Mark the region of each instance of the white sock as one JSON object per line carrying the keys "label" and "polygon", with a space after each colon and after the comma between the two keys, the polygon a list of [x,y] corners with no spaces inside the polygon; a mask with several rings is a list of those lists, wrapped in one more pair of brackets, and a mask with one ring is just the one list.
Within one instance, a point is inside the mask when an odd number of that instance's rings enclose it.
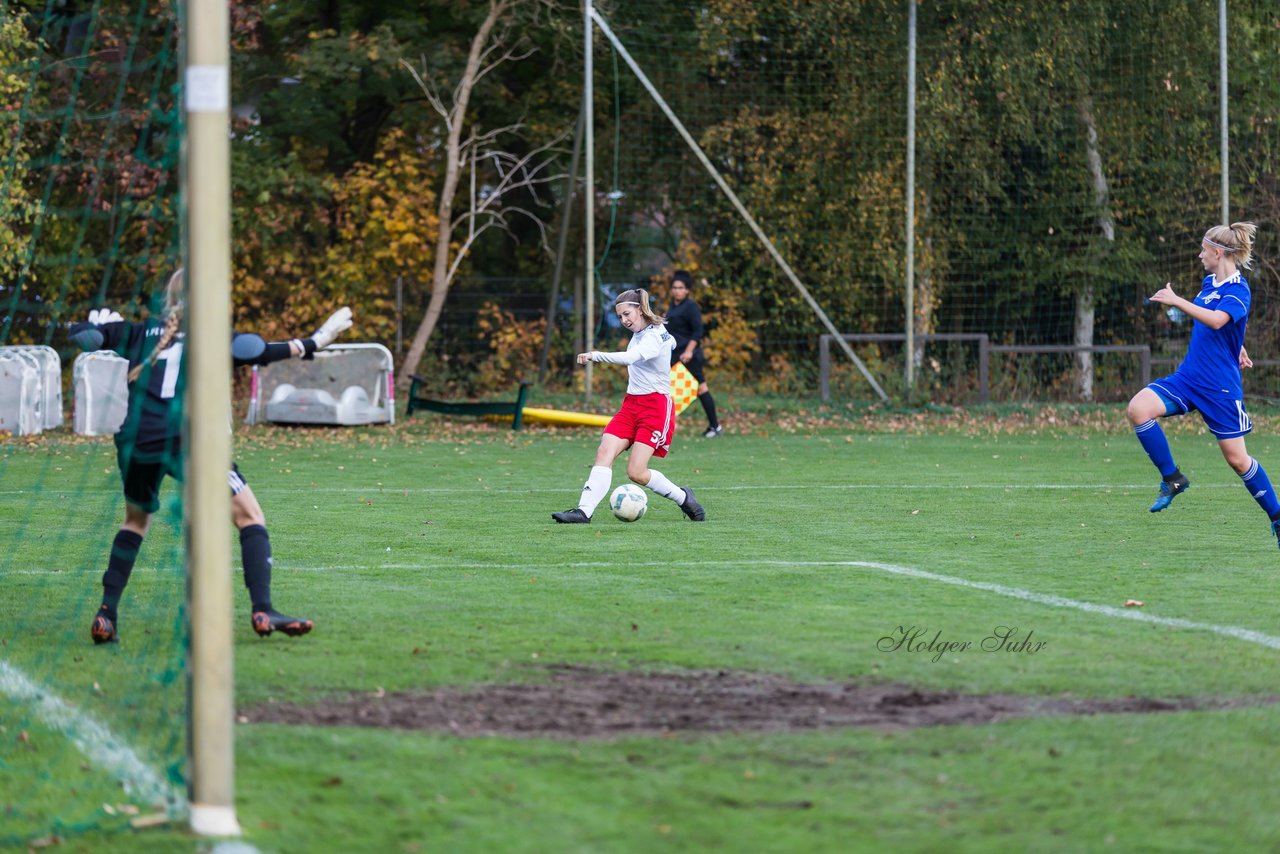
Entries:
{"label": "white sock", "polygon": [[612,472],[610,467],[600,466],[593,466],[590,474],[583,488],[578,506],[589,516],[592,516],[599,503],[608,496],[611,483]]}
{"label": "white sock", "polygon": [[678,505],[683,505],[686,498],[684,490],[674,484],[664,475],[658,471],[650,469],[650,478],[647,487],[658,495],[670,499]]}

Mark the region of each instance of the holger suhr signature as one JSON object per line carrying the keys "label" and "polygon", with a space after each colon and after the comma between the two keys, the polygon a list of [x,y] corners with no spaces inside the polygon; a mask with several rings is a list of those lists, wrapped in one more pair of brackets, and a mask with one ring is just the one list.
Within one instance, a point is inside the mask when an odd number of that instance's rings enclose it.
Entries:
{"label": "holger suhr signature", "polygon": [[1034,630],[1028,630],[1024,635],[1017,626],[997,626],[991,634],[978,641],[945,639],[941,630],[932,632],[926,627],[900,625],[890,634],[880,638],[875,645],[880,652],[905,652],[931,654],[931,661],[938,662],[944,655],[972,651],[1018,653],[1031,655],[1042,651],[1049,642],[1033,640]]}

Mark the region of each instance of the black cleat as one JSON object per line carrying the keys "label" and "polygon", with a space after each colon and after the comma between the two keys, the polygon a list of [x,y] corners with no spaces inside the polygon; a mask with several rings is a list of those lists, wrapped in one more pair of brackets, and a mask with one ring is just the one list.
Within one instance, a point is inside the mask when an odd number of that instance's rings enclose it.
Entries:
{"label": "black cleat", "polygon": [[684,503],[680,505],[682,510],[691,521],[700,522],[705,520],[705,511],[701,504],[697,501],[691,488],[687,487],[682,487],[686,494]]}
{"label": "black cleat", "polygon": [[91,626],[91,636],[95,645],[118,642],[118,636],[114,620],[107,616],[105,612],[100,612],[95,617]]}
{"label": "black cleat", "polygon": [[709,439],[717,437],[724,431],[721,425],[717,425],[713,427],[709,427],[703,434],[703,437]]}
{"label": "black cleat", "polygon": [[252,614],[252,625],[254,630],[259,636],[264,637],[271,635],[276,630],[290,636],[301,636],[310,632],[314,627],[313,621],[284,615],[274,610],[268,611],[257,611]]}
{"label": "black cleat", "polygon": [[1170,480],[1161,481],[1159,494],[1150,509],[1151,513],[1160,512],[1168,507],[1175,497],[1189,488],[1190,482],[1185,476],[1179,473]]}
{"label": "black cleat", "polygon": [[590,523],[591,519],[582,509],[576,507],[569,510],[561,512],[556,512],[551,514],[554,521],[558,523],[573,524],[581,524]]}

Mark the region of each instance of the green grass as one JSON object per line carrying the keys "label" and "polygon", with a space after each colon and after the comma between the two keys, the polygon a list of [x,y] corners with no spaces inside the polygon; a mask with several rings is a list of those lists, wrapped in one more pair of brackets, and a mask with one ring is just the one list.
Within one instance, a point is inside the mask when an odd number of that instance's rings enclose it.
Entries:
{"label": "green grass", "polygon": [[[252,637],[241,582],[236,582],[237,702],[242,709],[273,700],[305,704],[355,694],[545,679],[548,664],[573,663],[617,669],[721,668],[782,674],[798,681],[895,681],[933,689],[1082,697],[1249,697],[1275,694],[1280,650],[1240,638],[1050,605],[867,565],[881,564],[1114,608],[1138,598],[1144,615],[1279,635],[1273,591],[1280,558],[1263,516],[1208,437],[1186,419],[1169,435],[1193,488],[1162,515],[1147,514],[1157,478],[1114,408],[1085,413],[1100,429],[1034,423],[1012,433],[943,417],[922,425],[899,412],[892,432],[836,417],[815,428],[790,411],[714,441],[695,440],[690,419],[661,471],[696,488],[709,522],[689,525],[675,506],[654,497],[642,522],[624,526],[601,512],[590,526],[553,526],[547,514],[572,505],[593,458],[595,430],[440,433],[444,420],[429,419],[390,431],[278,431],[237,436],[237,459],[266,510],[274,548],[276,605],[317,619],[317,632],[302,640]],[[889,733],[861,730],[594,740],[479,738],[354,728],[322,729],[248,723],[237,728],[238,812],[248,841],[263,850],[917,850],[1268,849],[1280,846],[1280,822],[1268,802],[1279,780],[1278,707],[1225,711],[1035,719]],[[182,579],[166,567],[180,540],[172,513],[154,526],[122,609],[124,645],[97,649],[86,640],[103,561],[121,509],[108,446],[56,437],[0,449],[1,533],[15,544],[1,559],[4,658],[125,736],[162,774],[181,751],[181,648],[174,636]],[[100,806],[127,801],[109,779],[26,710],[6,711],[0,799],[34,821],[62,797],[61,816],[103,829],[72,834],[69,845],[108,851],[208,849],[181,831],[122,832]],[[876,648],[901,625],[974,642],[1007,625],[1047,643],[1038,654],[963,652],[941,657]],[[1250,437],[1250,451],[1280,476],[1280,445],[1265,426]],[[15,746],[14,730],[25,726],[31,741]]]}

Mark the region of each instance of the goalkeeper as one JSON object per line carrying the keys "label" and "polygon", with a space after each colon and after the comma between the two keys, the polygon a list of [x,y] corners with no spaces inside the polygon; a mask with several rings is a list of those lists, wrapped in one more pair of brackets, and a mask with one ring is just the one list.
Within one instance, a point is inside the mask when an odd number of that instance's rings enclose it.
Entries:
{"label": "goalkeeper", "polygon": [[[94,644],[117,642],[119,629],[118,606],[154,513],[159,509],[159,489],[165,475],[182,480],[181,430],[183,390],[185,386],[182,321],[183,313],[183,270],[173,273],[165,290],[163,311],[144,322],[125,322],[118,313],[105,309],[92,311],[87,322],[74,323],[68,332],[73,343],[85,350],[111,349],[128,359],[128,415],[114,438],[125,498],[125,519],[114,540],[102,584],[102,603],[90,626]],[[252,629],[261,637],[279,631],[291,636],[303,636],[315,627],[312,620],[288,616],[275,610],[271,601],[271,549],[262,508],[234,463],[229,473],[233,521],[239,531],[245,585],[250,593]],[[255,334],[233,334],[232,351],[234,365],[260,365],[295,357],[306,358],[326,347],[352,324],[350,308],[344,307],[334,313],[312,337],[270,344]]]}

